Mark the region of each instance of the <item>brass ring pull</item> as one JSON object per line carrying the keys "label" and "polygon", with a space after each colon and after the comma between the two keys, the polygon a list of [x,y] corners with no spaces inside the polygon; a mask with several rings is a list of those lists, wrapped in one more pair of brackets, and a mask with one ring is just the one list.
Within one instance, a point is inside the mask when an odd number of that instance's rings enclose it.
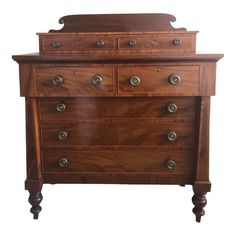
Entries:
{"label": "brass ring pull", "polygon": [[98,86],[100,86],[102,84],[103,78],[102,79],[101,75],[96,75],[92,77],[92,81],[93,85]]}
{"label": "brass ring pull", "polygon": [[174,39],[172,42],[174,46],[178,46],[182,43],[180,39]]}
{"label": "brass ring pull", "polygon": [[181,81],[181,79],[179,75],[175,74],[171,74],[168,78],[168,82],[173,85],[178,85]]}
{"label": "brass ring pull", "polygon": [[98,40],[96,43],[97,46],[99,47],[103,47],[105,44],[106,43],[102,40]]}
{"label": "brass ring pull", "polygon": [[66,105],[63,103],[58,103],[56,106],[57,111],[60,112],[64,112],[66,109]]}
{"label": "brass ring pull", "polygon": [[167,110],[171,113],[173,113],[177,111],[177,105],[173,103],[168,103],[166,107],[167,107]]}
{"label": "brass ring pull", "polygon": [[174,131],[170,131],[167,133],[167,137],[169,141],[173,141],[177,139],[177,135]]}
{"label": "brass ring pull", "polygon": [[173,160],[167,160],[166,163],[165,163],[167,168],[171,170],[174,169],[175,169],[176,165],[176,162]]}
{"label": "brass ring pull", "polygon": [[68,160],[65,156],[63,159],[62,157],[59,161],[59,166],[62,167],[66,167],[68,164]]}
{"label": "brass ring pull", "polygon": [[57,75],[53,78],[52,83],[54,86],[58,86],[62,85],[64,81],[64,77],[60,75]]}
{"label": "brass ring pull", "polygon": [[68,137],[68,131],[66,130],[62,130],[64,131],[60,131],[58,134],[59,141],[60,140],[66,140]]}
{"label": "brass ring pull", "polygon": [[60,48],[61,46],[61,45],[60,41],[54,41],[52,44],[53,47],[56,48]]}
{"label": "brass ring pull", "polygon": [[137,44],[135,40],[130,40],[128,43],[129,46],[132,47],[136,46],[136,44]]}
{"label": "brass ring pull", "polygon": [[141,81],[139,77],[135,75],[133,77],[132,75],[129,79],[129,81],[132,86],[136,86],[140,84]]}

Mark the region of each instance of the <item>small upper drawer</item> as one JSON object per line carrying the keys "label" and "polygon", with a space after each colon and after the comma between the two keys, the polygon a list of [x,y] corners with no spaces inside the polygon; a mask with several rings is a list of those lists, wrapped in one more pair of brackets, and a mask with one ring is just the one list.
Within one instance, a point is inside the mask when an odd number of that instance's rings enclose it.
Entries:
{"label": "small upper drawer", "polygon": [[119,68],[119,93],[154,93],[162,95],[196,95],[200,92],[198,91],[199,77],[199,66],[152,66],[148,66],[144,65],[142,66],[123,66]]}
{"label": "small upper drawer", "polygon": [[166,34],[162,34],[142,35],[144,36],[138,35],[120,36],[118,39],[118,48],[121,49],[129,49],[134,51],[139,50],[145,50],[157,52],[162,53],[194,53],[195,51],[195,35],[193,34],[172,34],[164,33]]}
{"label": "small upper drawer", "polygon": [[61,94],[91,93],[108,92],[113,92],[113,79],[114,75],[113,71],[113,67],[77,67],[56,67],[58,66],[51,67],[44,66],[40,67],[35,67],[34,71],[34,75],[36,82],[36,92],[42,95],[51,96]]}
{"label": "small upper drawer", "polygon": [[110,50],[115,49],[115,38],[110,36],[102,36],[104,35],[95,36],[89,35],[91,36],[72,36],[68,37],[62,36],[45,36],[41,37],[41,51],[49,53],[52,52],[59,52],[59,53],[68,51],[70,52],[85,51],[90,51],[90,50],[94,51],[101,52],[105,50]]}

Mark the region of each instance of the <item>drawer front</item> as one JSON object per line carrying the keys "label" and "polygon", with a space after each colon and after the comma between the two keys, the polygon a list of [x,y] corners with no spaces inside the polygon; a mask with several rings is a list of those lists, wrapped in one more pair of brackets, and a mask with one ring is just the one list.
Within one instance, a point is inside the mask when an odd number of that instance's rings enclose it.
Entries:
{"label": "drawer front", "polygon": [[46,36],[42,37],[42,42],[41,40],[42,46],[42,50],[48,53],[56,53],[56,52],[60,53],[68,51],[71,53],[79,51],[88,53],[90,51],[94,53],[101,53],[105,50],[114,50],[115,48],[115,42],[116,42],[114,37],[106,36],[102,35],[98,36],[89,35],[91,36],[72,36],[68,37],[58,36],[52,36],[50,37]]}
{"label": "drawer front", "polygon": [[186,35],[170,34],[166,33],[165,35],[159,35],[141,36],[137,35],[121,36],[118,39],[118,48],[121,49],[129,49],[134,51],[139,50],[149,50],[162,53],[194,53],[195,51],[195,40],[192,35]]}
{"label": "drawer front", "polygon": [[34,74],[36,82],[36,92],[51,96],[51,93],[56,94],[66,94],[89,93],[113,92],[113,85],[114,71],[113,67],[79,67],[35,67]]}
{"label": "drawer front", "polygon": [[156,172],[162,174],[187,174],[191,173],[193,164],[191,149],[162,149],[158,150],[58,150],[43,150],[43,171],[46,172],[143,172],[147,173]]}
{"label": "drawer front", "polygon": [[142,66],[135,66],[119,67],[119,93],[145,93],[149,92],[154,93],[160,93],[181,94],[188,93],[186,94],[196,95],[200,92],[198,91],[199,75],[199,66]]}
{"label": "drawer front", "polygon": [[150,98],[146,97],[128,98],[123,98],[118,98],[44,98],[40,99],[40,113],[42,119],[69,118],[79,118],[83,119],[102,118],[180,118],[189,119],[193,120],[195,115],[195,97],[156,97]]}
{"label": "drawer front", "polygon": [[[56,122],[46,122],[42,123],[42,147],[58,147],[81,146],[89,146],[93,145],[106,146],[180,146],[192,146],[194,137],[194,124],[190,123],[184,124],[178,124],[171,122],[150,121],[146,122],[143,118],[143,120],[105,120],[97,122]],[[169,140],[171,136],[175,140]]]}

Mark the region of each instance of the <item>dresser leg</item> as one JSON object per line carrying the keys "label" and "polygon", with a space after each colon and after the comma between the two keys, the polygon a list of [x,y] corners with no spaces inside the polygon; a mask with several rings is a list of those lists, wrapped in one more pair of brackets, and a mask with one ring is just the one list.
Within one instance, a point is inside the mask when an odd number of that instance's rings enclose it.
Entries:
{"label": "dresser leg", "polygon": [[40,206],[41,200],[42,202],[43,197],[41,193],[42,192],[31,192],[30,190],[30,195],[28,200],[29,202],[32,206],[30,210],[30,211],[33,215],[34,220],[35,219],[38,219],[39,212],[41,211],[42,207]]}
{"label": "dresser leg", "polygon": [[199,222],[201,221],[201,216],[205,215],[205,212],[203,208],[206,206],[207,202],[206,196],[205,198],[206,193],[202,192],[194,192],[194,194],[192,198],[192,201],[195,207],[193,208],[193,212],[196,216],[196,221]]}

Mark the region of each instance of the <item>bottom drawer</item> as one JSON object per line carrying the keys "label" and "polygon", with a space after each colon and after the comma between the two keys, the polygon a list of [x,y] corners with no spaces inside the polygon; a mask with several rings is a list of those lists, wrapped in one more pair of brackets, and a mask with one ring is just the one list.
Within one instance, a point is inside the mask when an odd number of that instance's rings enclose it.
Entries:
{"label": "bottom drawer", "polygon": [[154,172],[162,174],[190,174],[193,166],[192,149],[190,148],[174,148],[170,149],[166,148],[147,150],[142,149],[134,150],[70,150],[43,150],[43,171],[46,172],[136,172],[149,173]]}

